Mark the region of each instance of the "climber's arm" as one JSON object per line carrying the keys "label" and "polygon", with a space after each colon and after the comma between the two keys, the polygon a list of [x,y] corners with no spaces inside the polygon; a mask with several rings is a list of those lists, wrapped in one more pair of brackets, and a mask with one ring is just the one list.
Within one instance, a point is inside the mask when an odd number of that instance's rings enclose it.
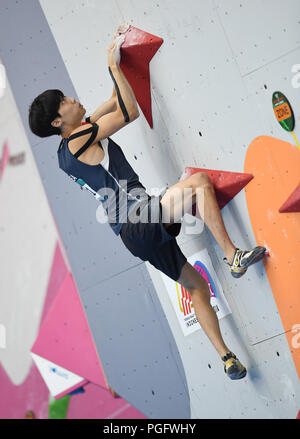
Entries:
{"label": "climber's arm", "polygon": [[[110,99],[106,101],[95,110],[90,117],[90,119],[91,123],[95,122],[101,117],[106,114],[113,112],[117,109],[116,95],[113,94],[111,98]],[[82,122],[85,122],[85,119],[83,119]]]}

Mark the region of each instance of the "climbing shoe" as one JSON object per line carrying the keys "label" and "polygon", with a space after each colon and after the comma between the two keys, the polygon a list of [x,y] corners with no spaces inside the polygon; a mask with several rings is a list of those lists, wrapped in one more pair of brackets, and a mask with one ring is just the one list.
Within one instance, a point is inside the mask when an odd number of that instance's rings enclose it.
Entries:
{"label": "climbing shoe", "polygon": [[222,361],[224,362],[224,370],[226,374],[229,378],[233,380],[237,380],[245,377],[247,373],[246,369],[241,363],[235,355],[234,355],[231,351],[226,353],[226,355],[222,357]]}
{"label": "climbing shoe", "polygon": [[256,246],[255,248],[249,251],[245,250],[245,251],[235,247],[235,252],[232,263],[229,263],[226,257],[223,258],[223,261],[229,265],[231,273],[233,277],[238,278],[245,274],[247,270],[248,266],[249,266],[257,262],[263,258],[265,254],[266,248],[261,246]]}

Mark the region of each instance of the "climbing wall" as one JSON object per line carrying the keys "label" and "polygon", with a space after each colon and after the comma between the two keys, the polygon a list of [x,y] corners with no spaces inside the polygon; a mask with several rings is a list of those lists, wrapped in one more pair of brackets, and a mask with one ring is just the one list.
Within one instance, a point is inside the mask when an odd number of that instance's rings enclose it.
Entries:
{"label": "climbing wall", "polygon": [[[144,417],[155,418],[296,418],[299,408],[299,309],[299,278],[289,277],[294,292],[285,289],[284,277],[299,270],[299,213],[278,214],[278,210],[299,182],[299,152],[291,134],[283,130],[274,117],[271,98],[274,90],[281,90],[289,99],[295,113],[295,134],[299,136],[299,89],[293,80],[292,67],[299,62],[300,5],[294,0],[284,3],[278,0],[220,1],[148,1],[144,0],[90,1],[44,1],[11,2],[3,0],[0,7],[0,56],[9,81],[15,105],[10,118],[19,118],[24,139],[22,145],[28,144],[38,172],[34,176],[26,168],[26,179],[35,187],[42,187],[47,219],[55,224],[76,289],[95,349],[90,361],[99,361],[99,366],[109,386]],[[164,41],[150,61],[151,125],[143,112],[135,122],[113,135],[150,194],[179,182],[187,167],[254,176],[222,207],[223,220],[234,244],[243,249],[265,244],[270,253],[268,260],[253,265],[241,279],[233,279],[222,259],[224,255],[206,226],[198,233],[189,233],[185,224],[177,240],[184,254],[189,258],[203,250],[207,252],[231,312],[219,320],[224,340],[249,370],[246,378],[234,383],[225,375],[219,356],[199,325],[187,334],[182,331],[178,315],[162,275],[152,266],[131,255],[107,224],[98,224],[96,217],[97,201],[59,170],[56,153],[60,139],[56,135],[43,140],[31,134],[27,121],[28,107],[36,95],[49,88],[58,88],[83,103],[89,115],[111,95],[113,86],[107,67],[107,50],[114,28],[125,22]],[[41,279],[41,271],[37,275],[32,252],[27,251],[27,267],[20,269],[20,283],[11,283],[7,276],[1,290],[19,291],[25,275],[31,279]],[[66,360],[54,346],[66,341],[67,331],[61,330],[56,342],[52,340],[47,359],[64,368]],[[37,342],[46,328],[35,325],[32,331],[31,346],[26,348],[29,363],[29,352],[36,337],[36,350],[46,358],[45,347]],[[99,386],[102,382],[90,372],[85,378],[82,366],[74,363],[73,372]],[[292,157],[293,169],[286,185],[285,173],[290,165],[279,167],[280,157]],[[44,283],[35,288],[40,305],[45,301],[45,267],[42,273]],[[263,190],[268,191],[271,177],[280,196],[264,197]],[[17,329],[11,310],[5,326]],[[2,205],[10,198],[9,189],[4,192],[0,183]],[[10,249],[8,235],[1,256],[3,262]],[[37,241],[42,249],[49,241],[46,233]],[[0,348],[2,366],[7,362],[7,351]],[[40,316],[41,307],[33,304],[31,310]],[[280,289],[277,283],[276,270],[280,271]],[[47,255],[54,247],[54,234]],[[16,207],[10,210],[16,218],[18,211]],[[35,235],[34,226],[26,234]],[[16,332],[16,336],[20,341],[24,334]],[[290,262],[281,259],[287,254]],[[274,218],[277,226],[270,228]],[[61,314],[60,325],[65,326]]]}

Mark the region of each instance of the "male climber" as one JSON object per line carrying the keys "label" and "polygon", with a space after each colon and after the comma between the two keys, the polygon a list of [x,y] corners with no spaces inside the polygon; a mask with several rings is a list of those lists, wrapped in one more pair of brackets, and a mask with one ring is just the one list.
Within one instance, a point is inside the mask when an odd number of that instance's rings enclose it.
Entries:
{"label": "male climber", "polygon": [[[149,196],[137,175],[127,160],[120,146],[113,141],[110,136],[140,117],[134,94],[126,78],[120,68],[120,48],[124,41],[129,25],[120,25],[115,32],[112,43],[108,48],[108,58],[109,72],[115,87],[112,97],[102,105],[89,117],[84,120],[83,116],[86,111],[82,105],[73,98],[67,97],[59,90],[47,90],[35,98],[29,109],[29,123],[31,131],[41,138],[56,134],[62,137],[57,153],[60,168],[75,181],[90,191],[103,202],[109,223],[115,234],[120,236],[124,244],[133,255],[151,264],[187,289],[191,296],[198,321],[223,361],[224,371],[230,379],[242,379],[246,374],[246,369],[225,343],[222,337],[217,316],[210,303],[210,289],[208,284],[194,267],[189,263],[177,244],[176,237],[180,233],[182,212],[187,212],[186,206],[196,203],[200,215],[225,254],[224,261],[229,265],[232,276],[238,278],[245,274],[248,267],[263,258],[266,248],[258,246],[249,251],[235,247],[227,233],[216,198],[214,187],[208,175],[204,172],[199,172],[165,190],[158,196]],[[137,214],[143,217],[147,221],[136,221]],[[105,199],[104,192],[115,195]],[[124,193],[126,201],[124,208]]]}

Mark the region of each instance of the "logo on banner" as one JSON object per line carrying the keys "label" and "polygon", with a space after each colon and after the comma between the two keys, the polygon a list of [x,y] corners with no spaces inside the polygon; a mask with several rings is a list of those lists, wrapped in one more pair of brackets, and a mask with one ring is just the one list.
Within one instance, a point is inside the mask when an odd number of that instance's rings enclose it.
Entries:
{"label": "logo on banner", "polygon": [[201,261],[197,260],[194,264],[194,268],[199,272],[204,279],[205,279],[209,286],[211,294],[211,297],[213,297],[217,298],[217,291],[215,285],[211,276],[208,270],[204,264]]}
{"label": "logo on banner", "polygon": [[[189,315],[192,311],[193,305],[191,296],[186,288],[180,285],[181,289],[181,294],[180,294],[177,281],[176,283],[177,294],[179,307],[184,316]],[[210,289],[210,296],[216,298],[218,297],[216,288],[212,278],[207,268],[201,261],[197,260],[194,264],[194,268],[198,271],[208,284]]]}

